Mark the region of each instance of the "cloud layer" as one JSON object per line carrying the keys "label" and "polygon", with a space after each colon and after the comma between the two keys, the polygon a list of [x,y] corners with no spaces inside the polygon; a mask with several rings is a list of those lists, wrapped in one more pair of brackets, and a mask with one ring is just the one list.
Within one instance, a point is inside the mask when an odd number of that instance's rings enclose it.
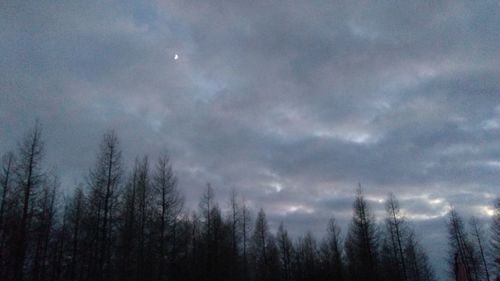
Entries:
{"label": "cloud layer", "polygon": [[[0,153],[11,149],[37,117],[42,121],[47,145],[47,163],[56,166],[68,190],[79,181],[92,164],[101,134],[110,127],[118,130],[127,160],[143,154],[153,155],[167,149],[172,156],[188,206],[194,208],[206,182],[211,182],[223,203],[228,190],[234,186],[255,208],[264,207],[275,225],[283,219],[296,234],[308,229],[321,234],[329,216],[335,214],[345,225],[350,215],[354,188],[361,182],[377,214],[382,214],[382,200],[389,191],[395,191],[407,213],[442,244],[443,216],[450,204],[467,214],[486,216],[486,207],[498,193],[500,178],[500,18],[496,13],[500,8],[497,1],[388,2],[384,3],[344,1],[175,1],[4,1],[0,6]],[[440,246],[431,254],[436,259],[444,255]],[[430,246],[431,239],[421,238]]]}

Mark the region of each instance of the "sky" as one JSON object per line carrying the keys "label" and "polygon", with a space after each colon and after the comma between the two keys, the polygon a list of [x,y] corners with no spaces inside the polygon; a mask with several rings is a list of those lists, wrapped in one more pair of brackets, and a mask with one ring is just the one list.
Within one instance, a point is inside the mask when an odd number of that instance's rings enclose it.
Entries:
{"label": "sky", "polygon": [[60,175],[64,192],[69,193],[85,176],[93,165],[102,135],[108,130],[116,129],[127,165],[147,153],[153,162],[158,153],[168,151],[188,208],[194,210],[207,182],[212,184],[222,207],[226,206],[230,189],[234,188],[255,211],[264,207],[273,228],[282,220],[295,235],[311,231],[320,239],[329,217],[335,216],[346,229],[352,210],[355,188],[361,183],[370,206],[379,220],[383,219],[383,202],[389,192],[395,192],[407,217],[413,221],[420,239],[429,252],[434,263],[440,263],[446,256],[446,215],[451,205],[465,216],[476,215],[487,222],[493,199],[499,194],[500,165],[500,5],[498,1],[196,1],[187,0],[157,1],[4,1],[0,1],[0,154],[16,148],[16,144],[38,119],[42,122],[46,152],[45,163]]}

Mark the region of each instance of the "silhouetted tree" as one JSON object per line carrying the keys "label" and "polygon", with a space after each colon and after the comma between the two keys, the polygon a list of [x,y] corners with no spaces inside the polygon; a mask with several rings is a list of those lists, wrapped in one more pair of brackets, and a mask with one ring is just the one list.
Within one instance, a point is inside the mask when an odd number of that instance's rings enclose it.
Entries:
{"label": "silhouetted tree", "polygon": [[201,199],[199,205],[200,210],[202,214],[202,220],[203,224],[201,241],[204,245],[203,249],[204,263],[205,277],[211,278],[213,277],[212,273],[214,260],[216,258],[213,253],[214,247],[213,242],[213,216],[212,218],[213,213],[212,209],[213,209],[215,205],[214,198],[215,197],[214,192],[210,184],[207,182],[206,190]]}
{"label": "silhouetted tree", "polygon": [[117,273],[120,277],[121,280],[136,280],[138,273],[137,262],[138,234],[139,231],[138,226],[138,192],[138,181],[140,170],[140,162],[136,159],[133,170],[129,176],[128,182],[125,187],[124,194],[122,199],[120,219],[121,222],[119,231],[117,253],[117,261],[118,267],[122,270],[118,270]]}
{"label": "silhouetted tree", "polygon": [[230,275],[230,270],[227,265],[231,263],[231,227],[223,221],[221,212],[219,206],[214,200],[214,191],[208,183],[207,188],[199,204],[202,215],[202,221],[203,225],[201,233],[201,244],[204,246],[200,248],[202,255],[204,258],[204,265],[205,279],[210,280],[228,280]]}
{"label": "silhouetted tree", "polygon": [[247,206],[246,202],[243,198],[240,207],[241,220],[240,221],[241,236],[242,260],[242,268],[241,273],[243,281],[248,281],[250,277],[249,271],[249,267],[248,250],[250,243],[251,221],[251,216],[250,211]]}
{"label": "silhouetted tree", "polygon": [[345,280],[345,274],[344,263],[342,255],[343,247],[342,248],[341,230],[336,221],[335,218],[331,218],[328,223],[327,234],[321,245],[320,249],[321,257],[321,266],[322,276],[321,280],[336,280],[340,281]]}
{"label": "silhouetted tree", "polygon": [[65,214],[67,218],[67,225],[69,234],[68,253],[67,253],[69,261],[68,270],[65,279],[72,281],[81,279],[83,258],[81,248],[83,235],[82,234],[82,223],[83,217],[86,212],[86,199],[83,191],[82,186],[78,186],[75,191]]}
{"label": "silhouetted tree", "polygon": [[190,223],[191,236],[190,234],[191,239],[190,244],[191,244],[190,259],[192,266],[190,273],[191,280],[199,280],[203,279],[205,274],[204,269],[205,262],[203,254],[204,252],[202,241],[202,223],[200,218],[196,212],[192,212]]}
{"label": "silhouetted tree", "polygon": [[378,275],[378,241],[376,225],[373,217],[363,196],[361,188],[360,186],[356,192],[356,196],[353,209],[354,209],[353,217],[351,222],[345,244],[347,263],[350,275],[352,280],[357,281],[379,280]]}
{"label": "silhouetted tree", "polygon": [[239,232],[240,216],[240,209],[238,201],[237,191],[233,188],[232,188],[230,193],[229,204],[230,211],[228,224],[230,225],[231,237],[230,236],[231,242],[231,279],[236,281],[240,279],[239,273],[238,275],[240,265],[239,260],[239,250],[238,246],[240,238]]}
{"label": "silhouetted tree", "polygon": [[277,277],[273,271],[277,268],[277,251],[274,239],[270,233],[265,213],[263,209],[260,209],[256,219],[253,234],[251,238],[252,266],[255,281],[267,281]]}
{"label": "silhouetted tree", "polygon": [[436,279],[434,271],[430,263],[427,255],[423,249],[417,241],[413,230],[409,229],[409,232],[405,243],[405,247],[404,252],[406,259],[408,280],[413,281],[435,281]]}
{"label": "silhouetted tree", "polygon": [[292,260],[294,252],[292,240],[289,237],[288,233],[284,226],[282,221],[279,226],[278,231],[276,236],[277,244],[279,252],[280,263],[281,273],[281,280],[286,281],[292,281]]}
{"label": "silhouetted tree", "polygon": [[155,216],[155,229],[159,232],[159,236],[155,243],[159,250],[158,275],[158,280],[163,280],[165,275],[166,262],[169,258],[173,264],[177,260],[174,255],[177,249],[177,238],[176,231],[178,222],[178,218],[182,209],[182,199],[177,189],[177,180],[173,172],[172,166],[167,154],[162,154],[158,160],[153,177],[154,204]]}
{"label": "silhouetted tree", "polygon": [[2,157],[2,166],[0,170],[0,186],[1,190],[0,209],[0,232],[4,233],[3,232],[4,228],[4,217],[8,196],[11,191],[13,184],[13,175],[15,163],[15,157],[13,153],[9,152]]}
{"label": "silhouetted tree", "polygon": [[472,243],[465,229],[463,221],[455,209],[452,209],[449,214],[448,230],[449,236],[450,257],[454,257],[450,260],[451,270],[454,276],[459,265],[463,267],[467,276],[468,280],[473,281],[479,280],[479,261]]}
{"label": "silhouetted tree", "polygon": [[153,254],[150,247],[151,245],[150,225],[152,221],[152,208],[151,185],[149,171],[149,162],[147,157],[144,157],[138,166],[137,181],[137,227],[138,233],[137,258],[137,274],[143,280],[152,280],[152,275],[151,258]]}
{"label": "silhouetted tree", "polygon": [[476,217],[472,217],[470,221],[471,234],[473,242],[472,243],[478,254],[478,257],[480,260],[478,267],[480,270],[481,279],[486,279],[484,280],[490,281],[490,276],[484,248],[484,241],[482,227],[480,221]]}
{"label": "silhouetted tree", "polygon": [[[351,223],[345,241],[335,219],[329,219],[326,236],[318,243],[311,231],[293,241],[281,222],[275,237],[269,227],[264,210],[260,209],[253,225],[248,205],[233,189],[229,195],[228,207],[223,215],[211,187],[208,183],[199,203],[199,208],[196,212],[183,211],[183,199],[178,189],[171,162],[166,154],[160,155],[157,163],[151,169],[147,157],[137,160],[122,184],[123,169],[118,139],[113,131],[106,132],[100,145],[95,166],[89,172],[87,185],[79,185],[67,200],[61,201],[59,190],[68,190],[63,185],[60,189],[57,176],[44,172],[42,165],[43,148],[39,122],[20,144],[17,154],[8,153],[4,156],[0,168],[0,281],[75,281],[106,280],[233,281],[344,281],[435,281],[435,276],[427,255],[418,242],[409,221],[404,218],[394,195],[390,195],[386,205],[387,213],[383,241],[378,236],[377,225],[360,188],[356,192]],[[458,214],[453,210],[450,214],[449,228],[451,255],[457,257],[466,266],[469,281],[479,281],[499,272],[487,263],[487,248],[478,220],[471,220],[471,234],[466,231]],[[500,201],[497,201],[492,226],[492,251],[498,265],[500,223],[499,218]]]}
{"label": "silhouetted tree", "polygon": [[[67,221],[67,217],[66,215],[68,212],[67,205],[63,208],[62,213],[57,212],[56,218],[54,223],[49,246],[49,251],[48,260],[49,260],[47,272],[47,277],[45,280],[55,281],[62,280],[67,280],[64,275],[67,268],[67,257],[66,255],[67,241],[69,241],[69,237]],[[59,218],[59,214],[62,218],[62,222]],[[57,201],[57,195],[56,198]]]}
{"label": "silhouetted tree", "polygon": [[51,241],[51,236],[53,229],[56,209],[55,211],[56,190],[59,184],[57,177],[53,176],[52,179],[46,181],[41,191],[40,198],[36,203],[33,222],[34,230],[33,228],[34,238],[34,256],[32,264],[32,280],[37,281],[47,279],[49,244]]}
{"label": "silhouetted tree", "polygon": [[494,270],[496,274],[496,280],[500,280],[500,198],[497,198],[494,205],[494,211],[491,226],[491,237],[492,255]]}
{"label": "silhouetted tree", "polygon": [[91,170],[89,177],[90,190],[91,189],[89,198],[90,202],[89,210],[91,219],[88,225],[92,233],[92,251],[89,260],[90,264],[89,271],[89,278],[100,281],[105,280],[110,278],[110,271],[112,254],[112,250],[115,245],[113,237],[115,233],[115,228],[112,223],[116,215],[118,204],[119,186],[122,174],[121,152],[118,139],[114,131],[110,131],[105,134],[101,143],[95,168]]}
{"label": "silhouetted tree", "polygon": [[397,258],[394,254],[394,251],[389,237],[385,235],[382,237],[379,257],[380,261],[379,262],[379,270],[382,280],[389,281],[401,281],[402,279],[401,269],[398,262]]}
{"label": "silhouetted tree", "polygon": [[43,154],[43,144],[41,134],[41,128],[39,122],[36,122],[35,126],[24,139],[20,145],[18,151],[18,160],[16,170],[15,168],[18,191],[21,196],[21,215],[15,236],[14,245],[13,266],[13,280],[24,280],[24,267],[27,250],[30,240],[29,233],[31,229],[31,220],[33,212],[35,192],[40,188],[44,181],[44,174],[41,165]]}
{"label": "silhouetted tree", "polygon": [[301,281],[312,280],[318,280],[318,270],[317,266],[319,265],[318,258],[318,253],[317,244],[311,232],[307,232],[305,236],[298,239],[298,243],[295,247],[295,256],[296,254],[295,263],[295,280]]}
{"label": "silhouetted tree", "polygon": [[12,224],[6,224],[6,214],[8,210],[12,210],[14,203],[11,197],[12,190],[14,187],[14,168],[16,164],[14,153],[9,152],[2,157],[2,165],[0,169],[0,186],[1,190],[0,209],[0,280],[3,280],[8,277],[4,275],[6,270],[7,270],[4,258],[7,249],[6,244],[6,240],[7,236],[12,229]]}
{"label": "silhouetted tree", "polygon": [[399,204],[394,194],[390,193],[386,202],[386,207],[385,205],[387,216],[385,222],[387,234],[385,241],[389,243],[384,243],[384,248],[388,247],[386,251],[383,251],[387,266],[392,267],[389,265],[394,263],[393,270],[385,269],[384,272],[388,273],[392,273],[396,276],[396,280],[401,280],[408,281],[403,245],[406,233],[405,234],[406,223],[400,209]]}

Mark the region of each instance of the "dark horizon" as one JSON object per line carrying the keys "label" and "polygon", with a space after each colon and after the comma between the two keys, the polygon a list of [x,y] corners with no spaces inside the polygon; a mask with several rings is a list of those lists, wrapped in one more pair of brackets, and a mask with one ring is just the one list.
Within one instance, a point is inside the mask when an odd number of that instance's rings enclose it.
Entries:
{"label": "dark horizon", "polygon": [[[295,281],[310,280],[364,281],[369,280],[402,281],[438,281],[456,276],[457,280],[489,281],[498,274],[498,251],[500,244],[500,196],[491,207],[493,214],[491,221],[480,217],[464,217],[453,205],[435,222],[441,229],[422,239],[422,226],[391,191],[385,199],[376,199],[385,209],[384,214],[379,213],[359,182],[351,204],[351,214],[346,222],[338,210],[346,206],[329,205],[330,213],[327,222],[316,218],[315,224],[322,224],[324,231],[319,233],[306,228],[302,233],[293,232],[295,215],[285,218],[267,217],[265,209],[257,207],[233,186],[222,204],[211,183],[207,182],[198,201],[197,208],[186,204],[184,193],[179,187],[179,180],[172,161],[166,150],[156,155],[135,156],[134,164],[125,162],[120,140],[115,130],[108,130],[102,137],[95,159],[95,164],[71,192],[60,180],[56,170],[46,165],[45,141],[41,122],[37,120],[34,126],[18,143],[16,149],[3,154],[0,173],[1,200],[0,205],[0,279],[5,280],[124,280],[165,280],[196,280],[208,276],[209,280]],[[424,243],[430,238],[448,242],[441,246],[441,257],[436,257],[435,250]],[[137,265],[131,261],[135,257]]]}

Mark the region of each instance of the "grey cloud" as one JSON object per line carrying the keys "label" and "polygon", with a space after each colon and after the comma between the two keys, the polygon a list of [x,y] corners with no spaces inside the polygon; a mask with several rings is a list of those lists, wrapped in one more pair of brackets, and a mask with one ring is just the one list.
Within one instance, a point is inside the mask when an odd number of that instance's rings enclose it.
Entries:
{"label": "grey cloud", "polygon": [[[379,3],[317,1],[313,2],[185,1],[58,2],[46,1],[26,2],[6,1],[0,10],[0,55],[0,153],[11,149],[36,117],[42,120],[47,146],[47,163],[57,166],[69,190],[92,166],[100,135],[108,128],[115,128],[119,134],[127,162],[144,153],[153,156],[166,148],[171,155],[189,208],[195,208],[206,182],[212,182],[222,203],[230,187],[234,187],[256,207],[265,207],[274,226],[282,219],[297,234],[309,229],[320,235],[330,215],[337,215],[345,227],[348,223],[354,187],[361,181],[368,196],[384,197],[390,190],[401,196],[403,207],[412,212],[430,216],[440,214],[444,204],[451,203],[468,214],[477,213],[475,206],[488,204],[491,196],[498,194],[499,168],[493,164],[499,159],[499,70],[498,2],[492,1],[473,3],[456,1]],[[439,236],[441,219],[417,221],[427,235]],[[423,199],[404,200],[421,194],[444,201],[436,206]],[[298,204],[303,208],[283,214],[283,207]],[[384,206],[377,203],[372,205],[379,215]],[[173,53],[179,53],[179,61],[173,61]]]}

